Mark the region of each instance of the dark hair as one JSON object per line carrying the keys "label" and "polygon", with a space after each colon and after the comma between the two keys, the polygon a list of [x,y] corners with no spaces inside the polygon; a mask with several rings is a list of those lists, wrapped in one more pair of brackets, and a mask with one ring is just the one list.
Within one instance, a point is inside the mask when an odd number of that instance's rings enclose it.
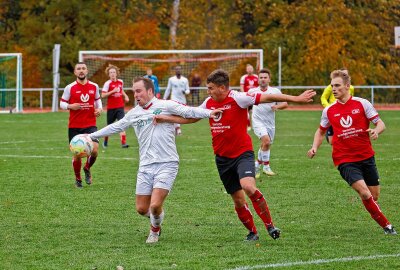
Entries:
{"label": "dark hair", "polygon": [[86,63],[84,62],[77,62],[74,67],[74,69],[77,65],[82,64],[86,65]]}
{"label": "dark hair", "polygon": [[218,70],[215,70],[207,76],[207,83],[213,83],[218,86],[222,86],[223,85],[227,88],[229,88],[229,77],[228,73],[224,70],[220,69],[216,69]]}
{"label": "dark hair", "polygon": [[268,74],[270,78],[271,76],[271,71],[269,69],[265,68],[261,69],[259,72],[259,74],[264,73]]}
{"label": "dark hair", "polygon": [[151,79],[142,77],[136,77],[133,79],[133,83],[140,82],[138,81],[143,81],[144,86],[146,90],[147,90],[151,89],[154,94],[154,85]]}

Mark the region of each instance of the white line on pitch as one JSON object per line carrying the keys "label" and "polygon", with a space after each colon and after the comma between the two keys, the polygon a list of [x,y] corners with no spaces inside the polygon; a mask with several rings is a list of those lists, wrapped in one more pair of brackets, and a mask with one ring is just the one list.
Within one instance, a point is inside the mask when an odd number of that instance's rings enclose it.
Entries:
{"label": "white line on pitch", "polygon": [[370,260],[381,259],[385,258],[400,257],[400,253],[398,254],[375,255],[367,256],[345,257],[344,258],[322,259],[307,261],[288,262],[284,263],[278,263],[261,265],[249,266],[245,266],[234,268],[228,270],[242,270],[259,269],[274,268],[285,267],[289,267],[303,265],[314,265],[330,263],[341,262],[348,262],[355,261]]}

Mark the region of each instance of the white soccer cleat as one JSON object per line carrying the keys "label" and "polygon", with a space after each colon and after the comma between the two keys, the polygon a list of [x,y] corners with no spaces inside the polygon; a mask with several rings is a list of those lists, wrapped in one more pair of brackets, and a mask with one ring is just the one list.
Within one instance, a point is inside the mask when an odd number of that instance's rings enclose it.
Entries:
{"label": "white soccer cleat", "polygon": [[273,176],[277,174],[273,172],[269,166],[267,167],[264,166],[263,170],[263,174],[264,173],[268,176]]}
{"label": "white soccer cleat", "polygon": [[159,240],[159,234],[154,232],[150,231],[150,233],[146,241],[147,244],[157,243]]}
{"label": "white soccer cleat", "polygon": [[256,160],[255,165],[255,178],[258,179],[261,177],[261,166]]}

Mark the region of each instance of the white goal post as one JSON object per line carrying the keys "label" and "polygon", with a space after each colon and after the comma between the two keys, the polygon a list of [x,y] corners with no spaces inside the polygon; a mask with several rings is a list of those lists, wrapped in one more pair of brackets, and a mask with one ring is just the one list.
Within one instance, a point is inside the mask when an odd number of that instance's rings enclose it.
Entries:
{"label": "white goal post", "polygon": [[23,109],[22,86],[22,53],[0,53],[0,113],[4,112],[9,113],[14,112],[21,113]]}
{"label": "white goal post", "polygon": [[240,77],[246,73],[246,64],[252,64],[256,70],[263,68],[263,49],[230,49],[222,50],[119,50],[91,51],[79,51],[79,61],[87,64],[89,71],[88,78],[101,85],[109,78],[104,71],[109,64],[113,64],[120,68],[120,78],[125,81],[125,89],[130,89],[133,78],[146,75],[146,70],[151,67],[153,74],[158,77],[160,88],[163,89],[167,86],[168,78],[174,75],[174,67],[178,65],[182,67],[182,75],[188,78],[190,83],[192,77],[197,74],[201,77],[202,81],[201,86],[205,87],[205,80],[208,74],[217,68],[221,68],[227,71],[230,76],[230,84],[233,86],[239,86]]}

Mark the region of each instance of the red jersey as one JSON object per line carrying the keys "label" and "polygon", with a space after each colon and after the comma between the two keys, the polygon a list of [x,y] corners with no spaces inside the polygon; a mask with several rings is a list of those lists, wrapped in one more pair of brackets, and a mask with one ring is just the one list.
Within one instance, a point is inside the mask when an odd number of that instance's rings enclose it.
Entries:
{"label": "red jersey", "polygon": [[380,118],[377,112],[370,102],[364,99],[356,97],[351,97],[347,102],[343,104],[338,101],[327,107],[323,111],[320,124],[320,129],[325,130],[330,126],[332,126],[334,133],[332,141],[332,156],[335,166],[349,162],[355,162],[367,159],[374,155],[369,134],[366,130],[369,129],[370,122],[376,123]]}
{"label": "red jersey", "polygon": [[254,88],[259,86],[258,81],[258,76],[254,74],[250,75],[246,74],[247,75],[243,75],[240,80],[240,85],[243,85],[244,87],[244,92],[248,92],[249,89]]}
{"label": "red jersey", "polygon": [[96,126],[96,118],[94,114],[94,105],[95,101],[100,99],[99,90],[98,85],[90,81],[83,85],[76,81],[65,87],[64,92],[62,96],[61,101],[71,104],[76,103],[80,103],[82,109],[78,110],[70,110],[69,124],[68,127],[71,128],[84,128],[94,126]]}
{"label": "red jersey", "polygon": [[252,142],[250,137],[247,132],[247,107],[259,104],[261,93],[251,94],[234,91],[230,91],[227,97],[221,102],[217,102],[210,97],[206,99],[200,107],[213,110],[213,109],[222,108],[224,109],[222,116],[216,119],[210,118],[209,121],[212,137],[212,143],[215,155],[231,158],[235,158],[239,156],[244,152],[253,150]]}
{"label": "red jersey", "polygon": [[115,89],[119,87],[121,91],[112,94],[108,96],[107,103],[107,109],[112,109],[124,107],[123,87],[123,82],[120,78],[115,81],[109,80],[105,82],[105,83],[102,90],[103,93],[106,93]]}

